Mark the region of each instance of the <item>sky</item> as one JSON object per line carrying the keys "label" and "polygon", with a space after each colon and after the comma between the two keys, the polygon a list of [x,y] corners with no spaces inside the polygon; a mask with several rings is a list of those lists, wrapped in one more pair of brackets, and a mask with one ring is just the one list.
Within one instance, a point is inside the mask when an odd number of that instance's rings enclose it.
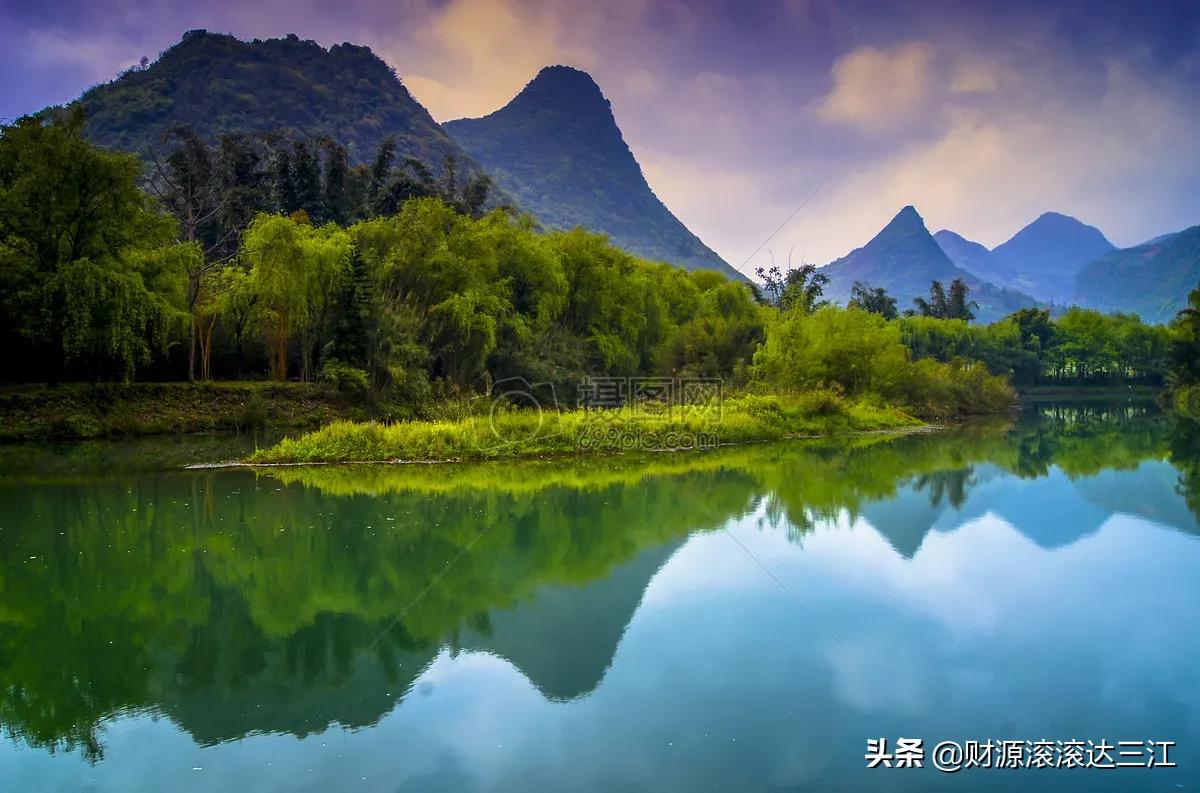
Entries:
{"label": "sky", "polygon": [[775,263],[825,263],[863,244],[905,205],[914,204],[932,231],[946,227],[993,248],[1044,211],[1064,212],[1098,227],[1119,247],[1200,223],[1200,2],[1133,2],[814,0],[748,2],[733,0],[314,0],[214,0],[180,3],[158,0],[0,0],[0,118],[8,119],[68,100],[147,56],[152,60],[190,28],[204,28],[248,38],[295,34],[328,45],[346,41],[367,45],[390,64],[437,120],[483,115],[505,104],[542,66],[561,63],[588,70],[611,101],[616,119],[655,192],[677,216],[730,263],[746,272]]}

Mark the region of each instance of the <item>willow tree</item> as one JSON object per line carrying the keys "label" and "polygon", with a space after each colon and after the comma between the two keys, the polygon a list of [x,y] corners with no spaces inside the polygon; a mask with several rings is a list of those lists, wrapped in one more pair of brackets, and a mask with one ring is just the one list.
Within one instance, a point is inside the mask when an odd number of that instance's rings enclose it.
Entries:
{"label": "willow tree", "polygon": [[5,319],[20,349],[31,355],[25,366],[59,380],[71,364],[94,378],[112,376],[128,379],[158,351],[164,350],[178,324],[184,273],[196,250],[190,246],[172,246],[172,224],[135,185],[141,167],[135,157],[102,150],[83,139],[83,114],[77,110],[47,118],[26,118],[0,130],[0,298]]}
{"label": "willow tree", "polygon": [[375,295],[383,315],[392,317],[413,333],[416,341],[428,351],[430,372],[436,378],[443,378],[465,386],[481,378],[487,358],[496,348],[502,327],[513,314],[509,280],[502,272],[500,251],[495,235],[483,224],[461,214],[437,198],[424,198],[407,201],[396,216],[359,223],[353,230],[375,280]]}
{"label": "willow tree", "polygon": [[294,339],[299,345],[301,365],[300,378],[306,381],[313,379],[316,359],[337,292],[336,288],[349,264],[351,248],[350,238],[346,231],[332,224],[315,228],[300,216],[260,215],[246,231],[243,241],[243,256],[249,267],[250,287],[257,301],[256,313],[266,336],[271,377],[280,381],[287,377],[287,347]]}

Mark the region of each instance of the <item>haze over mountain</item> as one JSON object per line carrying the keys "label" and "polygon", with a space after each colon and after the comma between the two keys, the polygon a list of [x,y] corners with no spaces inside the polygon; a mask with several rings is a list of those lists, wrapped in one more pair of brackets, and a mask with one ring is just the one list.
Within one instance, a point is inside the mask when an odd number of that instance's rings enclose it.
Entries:
{"label": "haze over mountain", "polygon": [[1078,273],[1074,297],[1081,304],[1108,312],[1134,312],[1147,322],[1168,322],[1186,305],[1189,291],[1200,285],[1200,225],[1176,233],[1163,236],[1131,248],[1112,251],[1086,264]]}
{"label": "haze over mountain", "polygon": [[1001,270],[992,278],[1004,286],[1030,294],[1039,299],[1059,303],[1069,303],[1074,296],[1076,276],[1087,263],[1115,249],[1099,229],[1085,224],[1072,217],[1054,212],[1046,212],[1019,231],[1009,240],[993,249],[990,253]]}
{"label": "haze over mountain", "polygon": [[449,154],[467,163],[469,159],[458,144],[438,125],[423,106],[414,99],[389,66],[365,47],[345,43],[326,48],[294,36],[245,42],[229,35],[191,30],[146,68],[129,70],[111,82],[90,89],[77,100],[85,111],[88,136],[102,145],[142,154],[162,146],[163,133],[184,124],[206,138],[237,131],[293,132],[318,138],[330,138],[347,148],[352,164],[371,163],[382,140],[394,137],[398,156],[413,156],[439,169]]}
{"label": "haze over mountain", "polygon": [[868,243],[820,269],[831,278],[825,296],[841,304],[848,301],[854,281],[863,281],[874,287],[884,287],[897,301],[897,307],[902,311],[911,307],[914,297],[928,295],[932,280],[939,280],[947,287],[955,278],[962,278],[971,288],[971,298],[978,303],[977,320],[987,322],[1000,318],[1022,307],[1034,305],[1035,301],[1029,296],[999,288],[953,263],[928,231],[922,218],[912,206],[906,206]]}
{"label": "haze over mountain", "polygon": [[564,65],[543,68],[529,84],[504,107],[482,118],[454,120],[443,125],[471,156],[493,174],[500,186],[549,227],[564,229],[578,225],[608,234],[615,244],[641,256],[681,265],[691,269],[715,269],[733,277],[743,277],[686,228],[653,193],[617,125],[609,103],[589,74]]}

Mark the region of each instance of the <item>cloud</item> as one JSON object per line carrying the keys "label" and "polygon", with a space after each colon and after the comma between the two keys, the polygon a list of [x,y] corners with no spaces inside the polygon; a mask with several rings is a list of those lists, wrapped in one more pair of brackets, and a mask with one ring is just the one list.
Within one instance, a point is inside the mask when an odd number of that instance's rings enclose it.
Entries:
{"label": "cloud", "polygon": [[914,116],[921,108],[930,86],[930,68],[933,58],[932,48],[922,43],[911,43],[889,50],[863,46],[838,59],[832,67],[833,88],[819,101],[818,114],[823,120],[869,127],[881,122],[891,122]]}
{"label": "cloud", "polygon": [[963,61],[957,65],[949,87],[950,93],[986,93],[996,90],[1000,84],[995,64],[979,61]]}
{"label": "cloud", "polygon": [[71,69],[93,83],[113,78],[120,71],[138,63],[139,57],[130,55],[130,49],[127,42],[111,36],[95,36],[82,40],[57,30],[40,29],[30,31],[26,37],[26,46],[30,61],[37,66]]}
{"label": "cloud", "polygon": [[1111,61],[1102,72],[1102,88],[1096,92],[1072,92],[1073,78],[1060,63],[1061,83],[1036,79],[1046,73],[1042,64],[1019,77],[1018,84],[1034,90],[993,93],[983,108],[965,100],[952,81],[941,95],[929,97],[930,135],[906,142],[881,140],[878,152],[850,165],[790,230],[791,235],[814,239],[826,262],[865,242],[903,205],[914,202],[932,231],[945,226],[993,247],[1045,210],[1061,210],[1100,227],[1118,245],[1135,244],[1155,231],[1182,228],[1200,221],[1195,206],[1177,198],[1200,187],[1200,165],[1194,156],[1200,124],[1185,81],[1172,82],[1159,74],[1142,73],[1125,61]]}
{"label": "cloud", "polygon": [[440,120],[483,115],[508,102],[543,66],[562,63],[590,70],[598,60],[592,48],[574,37],[577,31],[567,14],[555,4],[535,6],[512,0],[453,0],[437,11],[432,10],[424,22],[400,44],[385,44],[377,49],[385,59],[397,66],[414,95]]}

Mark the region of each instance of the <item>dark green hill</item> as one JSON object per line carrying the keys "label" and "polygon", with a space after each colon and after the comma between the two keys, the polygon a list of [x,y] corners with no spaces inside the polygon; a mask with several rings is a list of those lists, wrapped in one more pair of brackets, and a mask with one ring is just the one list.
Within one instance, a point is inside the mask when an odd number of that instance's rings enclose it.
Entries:
{"label": "dark green hill", "polygon": [[452,121],[444,125],[474,159],[491,172],[500,186],[548,227],[568,229],[578,225],[608,234],[616,245],[647,258],[669,262],[693,269],[715,269],[734,277],[742,276],[695,236],[654,195],[617,125],[608,101],[589,74],[563,65],[544,68],[508,105],[483,118]]}
{"label": "dark green hill", "polygon": [[955,278],[962,278],[971,288],[971,298],[978,303],[977,320],[987,322],[1000,318],[1022,307],[1034,305],[1035,301],[1026,295],[1002,289],[955,265],[929,233],[922,219],[913,206],[906,206],[869,243],[820,269],[831,279],[825,296],[839,303],[847,303],[854,281],[863,281],[874,287],[883,287],[895,298],[900,311],[910,308],[915,297],[928,295],[931,282],[937,280],[948,286]]}
{"label": "dark green hill", "polygon": [[1062,303],[1069,302],[1073,295],[1076,276],[1087,263],[1114,250],[1113,246],[1097,228],[1087,225],[1072,217],[1048,211],[1022,229],[1010,239],[992,250],[993,257],[1008,272],[1015,274],[1012,278],[1004,281],[1003,285],[1035,296],[1040,300]]}
{"label": "dark green hill", "polygon": [[342,43],[328,49],[295,36],[246,42],[232,36],[192,30],[145,69],[127,71],[111,82],[92,88],[77,101],[85,108],[88,135],[100,144],[142,154],[159,145],[163,133],[176,125],[187,125],[206,138],[234,131],[292,131],[317,138],[328,137],[346,147],[353,164],[370,163],[384,138],[395,137],[398,155],[416,157],[438,168],[449,154],[467,160],[461,149],[410,94],[389,66],[365,47]]}
{"label": "dark green hill", "polygon": [[1168,322],[1186,305],[1188,292],[1200,285],[1200,225],[1132,248],[1115,250],[1084,266],[1078,276],[1075,293],[1076,302],[1108,312],[1133,312],[1148,322]]}

